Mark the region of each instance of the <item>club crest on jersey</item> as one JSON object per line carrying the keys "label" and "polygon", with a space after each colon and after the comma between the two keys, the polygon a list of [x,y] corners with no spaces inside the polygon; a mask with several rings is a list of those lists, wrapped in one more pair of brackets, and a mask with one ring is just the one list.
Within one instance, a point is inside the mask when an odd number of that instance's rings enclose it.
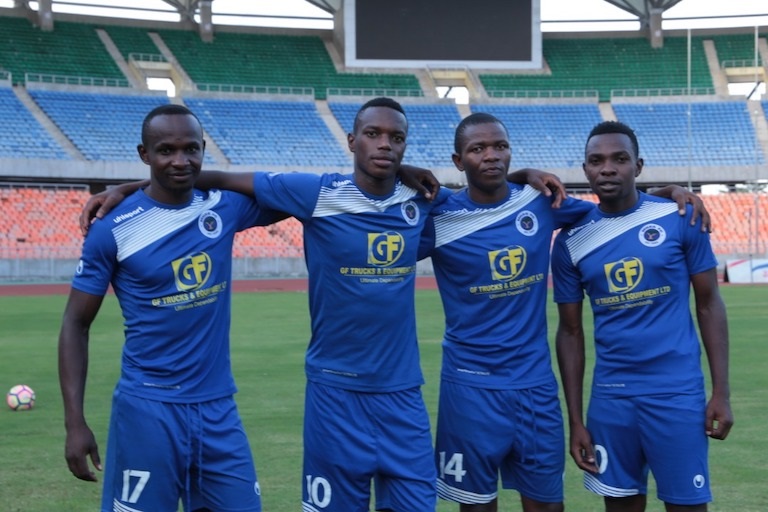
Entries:
{"label": "club crest on jersey", "polygon": [[411,201],[407,201],[401,204],[401,212],[404,219],[408,224],[412,226],[417,224],[419,220],[420,216],[420,211],[415,202]]}
{"label": "club crest on jersey", "polygon": [[177,259],[171,262],[176,285],[178,291],[187,291],[196,289],[205,285],[212,272],[212,261],[209,255],[205,252],[201,252],[196,254]]}
{"label": "club crest on jersey", "polygon": [[512,246],[499,250],[489,251],[488,254],[492,277],[496,281],[509,281],[518,277],[526,266],[527,258],[527,253],[523,247],[519,246]]}
{"label": "club crest on jersey", "polygon": [[644,245],[648,247],[655,247],[660,245],[666,240],[666,233],[663,227],[656,224],[647,224],[641,228],[639,232],[639,241]]}
{"label": "club crest on jersey", "polygon": [[604,271],[608,284],[608,288],[611,293],[624,293],[632,290],[641,282],[643,275],[644,268],[641,259],[634,257],[627,257],[615,262],[608,263],[604,265]]}
{"label": "club crest on jersey", "polygon": [[198,225],[201,233],[208,238],[216,238],[221,234],[222,228],[222,221],[220,216],[215,211],[208,210],[200,214],[198,221]]}
{"label": "club crest on jersey", "polygon": [[383,267],[390,266],[396,262],[400,258],[404,251],[405,247],[405,241],[403,236],[399,233],[391,231],[382,233],[368,233],[368,256],[367,260],[368,264]]}
{"label": "club crest on jersey", "polygon": [[537,233],[539,226],[538,220],[536,216],[533,212],[525,210],[517,214],[515,221],[517,229],[523,234],[527,236],[532,236]]}

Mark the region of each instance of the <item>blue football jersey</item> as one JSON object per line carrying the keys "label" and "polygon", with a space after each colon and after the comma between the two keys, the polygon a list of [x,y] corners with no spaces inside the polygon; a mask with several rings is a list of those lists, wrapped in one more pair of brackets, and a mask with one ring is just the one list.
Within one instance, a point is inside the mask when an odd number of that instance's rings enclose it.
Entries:
{"label": "blue football jersey", "polygon": [[690,276],[712,269],[717,265],[708,234],[690,225],[692,210],[689,205],[686,216],[680,216],[676,202],[640,193],[638,203],[630,210],[616,214],[604,213],[597,208],[574,225],[561,231],[554,245],[552,259],[555,301],[559,303],[581,302],[586,291],[593,312],[596,350],[593,391],[596,396],[632,396],[655,393],[700,391],[704,385],[700,362],[700,345],[690,310]]}
{"label": "blue football jersey", "polygon": [[446,322],[443,346],[442,379],[468,385],[496,389],[523,389],[554,381],[547,337],[546,303],[550,253],[553,231],[580,218],[595,207],[593,203],[567,198],[559,209],[552,208],[550,199],[531,187],[510,184],[507,199],[495,204],[479,204],[472,201],[466,190],[455,193],[433,211],[423,237],[420,256],[431,255],[445,314]]}
{"label": "blue football jersey", "polygon": [[262,210],[252,198],[231,192],[213,190],[206,193],[195,190],[191,202],[179,205],[167,205],[155,202],[141,190],[128,197],[104,218],[92,225],[83,245],[82,255],[72,282],[73,288],[94,295],[104,295],[111,283],[123,313],[125,337],[122,356],[122,369],[117,388],[124,393],[170,402],[189,403],[221,398],[236,392],[230,365],[229,343],[232,249],[235,232],[256,225],[267,225],[284,217],[279,213]]}
{"label": "blue football jersey", "polygon": [[[260,205],[291,214],[303,223],[305,256],[309,274],[309,304],[312,333],[306,356],[306,373],[309,380],[354,391],[387,392],[410,388],[423,384],[419,360],[415,316],[415,278],[419,238],[433,205],[414,190],[398,182],[391,194],[382,197],[370,195],[357,188],[352,175],[288,173],[282,174],[255,173],[254,188]],[[451,192],[442,189],[440,196],[444,197]]]}

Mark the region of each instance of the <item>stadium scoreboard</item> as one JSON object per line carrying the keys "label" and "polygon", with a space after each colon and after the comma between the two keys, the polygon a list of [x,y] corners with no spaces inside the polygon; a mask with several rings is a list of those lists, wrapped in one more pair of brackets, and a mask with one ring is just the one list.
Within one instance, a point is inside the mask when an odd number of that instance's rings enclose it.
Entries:
{"label": "stadium scoreboard", "polygon": [[343,23],[345,63],[347,67],[386,68],[427,68],[540,69],[542,65],[542,51],[539,0],[344,0]]}

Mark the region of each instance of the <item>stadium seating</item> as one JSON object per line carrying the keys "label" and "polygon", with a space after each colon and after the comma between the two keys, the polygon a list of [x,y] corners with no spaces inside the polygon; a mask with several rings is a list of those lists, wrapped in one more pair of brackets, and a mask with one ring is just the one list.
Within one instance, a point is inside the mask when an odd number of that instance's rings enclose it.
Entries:
{"label": "stadium seating", "polygon": [[[754,45],[754,34],[731,34],[727,35],[714,35],[706,37],[713,41],[718,55],[718,60],[720,64],[725,63],[729,65],[738,67],[742,65],[748,64],[753,61],[755,56]],[[762,63],[762,60],[758,54],[758,63]],[[765,32],[759,37],[766,37]]]}
{"label": "stadium seating", "polygon": [[[141,121],[148,110],[171,100],[159,93],[132,90],[96,32],[103,28],[123,56],[161,53],[150,34],[160,37],[199,89],[182,91],[183,100],[201,119],[209,137],[228,160],[219,163],[256,169],[309,171],[351,169],[351,155],[324,121],[320,100],[325,99],[341,130],[348,132],[360,104],[372,96],[420,97],[402,99],[410,124],[406,163],[441,170],[452,169],[453,135],[465,109],[423,96],[418,76],[408,73],[342,72],[332,60],[322,36],[216,30],[213,43],[202,42],[197,30],[141,27],[137,25],[97,25],[57,21],[52,33],[35,28],[26,17],[0,17],[0,67],[11,74],[16,87],[24,87],[25,72],[80,77],[85,85],[92,78],[118,81],[120,87],[85,88],[67,80],[67,90],[48,90],[29,84],[25,91],[89,162],[103,161],[120,170],[126,161],[135,161]],[[688,103],[667,99],[656,101],[616,98],[614,91],[656,91],[645,95],[679,95],[687,86],[687,37],[666,36],[663,48],[655,49],[642,37],[543,37],[543,50],[547,69],[540,73],[481,72],[479,79],[491,96],[517,98],[513,100],[494,99],[470,105],[471,112],[486,111],[502,119],[510,131],[513,168],[534,167],[556,171],[580,167],[584,139],[589,130],[611,112],[636,129],[647,168],[652,168],[756,167],[763,175],[766,161],[745,101],[728,101],[707,97],[691,102],[691,139],[688,135]],[[80,241],[74,222],[87,195],[84,188],[9,185],[0,187],[3,215],[1,249],[26,257],[78,253]],[[732,193],[705,197],[716,223],[712,238],[718,254],[766,253],[766,195]],[[9,86],[0,86],[0,159],[60,159],[68,166],[73,159],[31,114]],[[712,40],[720,63],[747,65],[754,57],[754,34],[700,35],[692,37],[691,78],[695,94],[714,90],[703,42]],[[301,257],[303,247],[301,224],[293,218],[266,228],[254,228],[236,236],[236,258]],[[279,93],[263,96],[229,93],[213,97],[216,86],[302,88],[304,96],[288,99]],[[205,164],[216,169],[212,151],[208,151]],[[72,221],[73,231],[59,223]],[[768,100],[762,102],[763,111],[768,114]]]}
{"label": "stadium seating", "polygon": [[[444,167],[452,167],[451,158],[455,128],[462,119],[455,105],[450,104],[407,103],[403,105],[409,122],[408,145],[404,161],[412,165],[431,168]],[[352,132],[354,117],[361,103],[348,103],[334,100],[329,102],[329,107],[342,128],[347,132]]]}
{"label": "stadium seating", "polygon": [[0,205],[4,214],[0,217],[0,253],[6,257],[29,258],[77,258],[82,240],[77,222],[82,206],[90,195],[86,187],[46,186],[0,186]]}
{"label": "stadium seating", "polygon": [[[737,255],[745,256],[750,254],[759,255],[768,253],[768,196],[766,192],[760,193],[735,192],[713,195],[703,195],[702,198],[712,218],[713,228],[711,239],[715,254],[722,257]],[[590,192],[576,192],[571,195],[577,198],[597,203],[598,199],[596,195]]]}
{"label": "stadium seating", "polygon": [[299,258],[303,257],[303,228],[299,221],[294,218],[288,218],[273,225],[264,227],[255,227],[236,234],[233,252],[234,257],[266,258],[271,257],[280,257]]}
{"label": "stadium seating", "polygon": [[142,28],[128,27],[111,25],[104,28],[112,41],[120,52],[124,59],[128,60],[131,53],[150,54],[160,54],[160,51],[150,37],[148,31]]}
{"label": "stadium seating", "polygon": [[[663,48],[653,49],[645,38],[625,38],[543,39],[543,55],[551,74],[481,74],[480,79],[491,96],[496,92],[520,90],[543,91],[598,90],[600,101],[611,101],[611,90],[686,88],[687,84],[687,37],[665,37]],[[704,37],[692,37],[691,60],[691,88],[712,88],[713,84],[708,68],[702,42]]]}
{"label": "stadium seating", "polygon": [[690,139],[688,135],[688,103],[614,104],[614,110],[618,119],[632,126],[636,131],[642,155],[647,166],[688,166],[718,166],[762,164],[766,161],[761,149],[755,145],[756,135],[745,101],[719,101],[715,102],[694,102],[690,104],[691,120]]}
{"label": "stadium seating", "polygon": [[239,165],[282,166],[349,167],[350,160],[319,115],[312,101],[267,101],[196,98],[188,97],[184,101],[200,118],[203,124],[232,164]]}
{"label": "stadium seating", "polygon": [[247,34],[217,33],[214,43],[204,43],[194,31],[164,30],[158,32],[188,74],[196,83],[231,84],[290,87],[313,87],[316,99],[325,99],[327,88],[360,88],[384,90],[420,91],[421,87],[415,75],[379,73],[338,73],[320,37],[258,34]]}
{"label": "stadium seating", "polygon": [[513,168],[520,168],[524,167],[566,169],[580,166],[583,158],[585,136],[596,124],[602,121],[602,117],[596,104],[546,105],[526,105],[520,104],[512,105],[491,104],[471,106],[474,113],[480,111],[490,113],[504,122],[509,132],[511,147]]}
{"label": "stadium seating", "polygon": [[0,16],[0,62],[5,69],[13,74],[14,84],[24,83],[24,75],[28,72],[46,74],[111,79],[121,79],[125,78],[97,35],[94,25],[57,21],[55,31],[45,32],[33,26],[26,18],[4,17]]}
{"label": "stadium seating", "polygon": [[768,253],[768,195],[748,193],[730,193],[702,197],[713,218],[714,231],[711,236],[716,254],[722,255],[735,254],[746,255],[750,254],[761,255]]}
{"label": "stadium seating", "polygon": [[[4,214],[0,218],[0,258],[78,258],[82,241],[78,225],[78,220],[82,207],[90,195],[86,187],[14,185],[0,185],[0,206]],[[295,258],[303,256],[303,242],[302,227],[298,220],[289,218],[271,226],[251,228],[235,235],[234,257],[290,257]]]}
{"label": "stadium seating", "polygon": [[132,161],[137,160],[136,145],[140,142],[141,126],[144,117],[153,107],[169,103],[167,96],[153,95],[102,94],[31,89],[29,93],[40,107],[56,124],[63,133],[68,137],[87,160]]}
{"label": "stadium seating", "polygon": [[68,155],[32,115],[28,109],[18,99],[10,87],[0,87],[0,134],[0,158],[31,158],[54,159],[69,159]]}

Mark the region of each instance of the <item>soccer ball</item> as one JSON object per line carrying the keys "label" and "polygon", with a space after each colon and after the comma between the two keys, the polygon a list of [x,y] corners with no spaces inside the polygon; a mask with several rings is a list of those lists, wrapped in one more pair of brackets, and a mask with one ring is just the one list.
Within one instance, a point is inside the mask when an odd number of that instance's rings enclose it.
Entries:
{"label": "soccer ball", "polygon": [[26,410],[33,408],[35,401],[35,392],[27,385],[20,384],[12,387],[7,394],[6,399],[7,404],[13,411]]}

